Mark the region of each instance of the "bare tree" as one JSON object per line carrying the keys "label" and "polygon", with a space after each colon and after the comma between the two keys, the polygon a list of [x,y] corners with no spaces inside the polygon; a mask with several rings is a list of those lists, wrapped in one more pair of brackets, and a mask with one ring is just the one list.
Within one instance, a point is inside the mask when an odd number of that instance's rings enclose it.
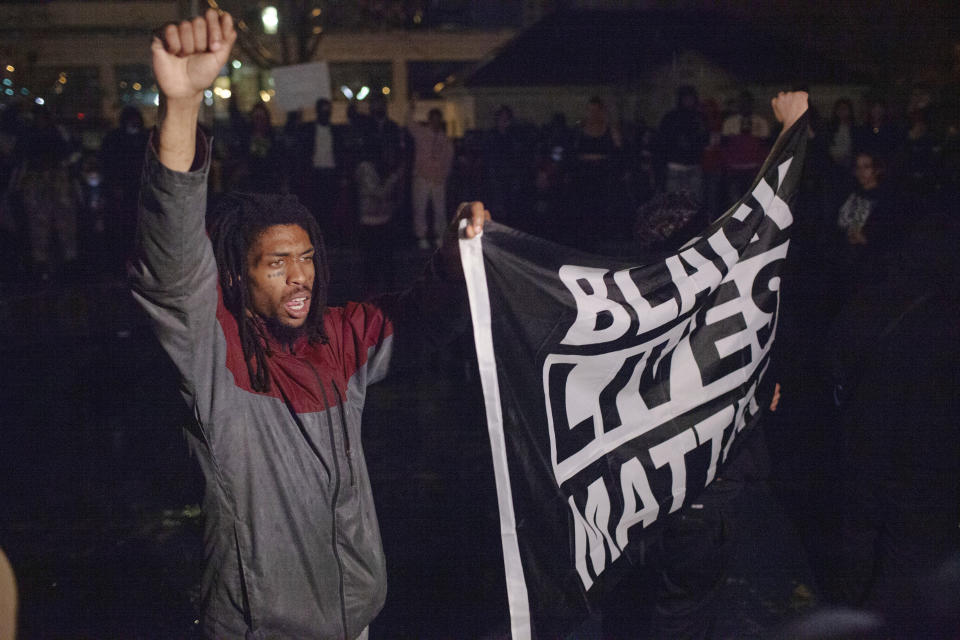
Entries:
{"label": "bare tree", "polygon": [[[264,0],[207,0],[209,6],[231,12],[237,21],[240,48],[253,63],[262,68],[302,63],[314,60],[325,28],[352,30],[375,30],[416,26],[422,22],[427,0],[273,0],[273,4]],[[266,34],[261,21],[262,10],[269,5],[277,10],[278,26],[275,36]]]}

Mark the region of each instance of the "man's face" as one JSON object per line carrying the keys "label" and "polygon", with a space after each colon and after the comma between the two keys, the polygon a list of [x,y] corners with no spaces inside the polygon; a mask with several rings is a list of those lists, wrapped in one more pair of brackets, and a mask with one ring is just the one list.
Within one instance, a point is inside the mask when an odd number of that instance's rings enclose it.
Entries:
{"label": "man's face", "polygon": [[873,160],[869,155],[862,154],[857,156],[854,172],[855,176],[861,187],[868,190],[877,186],[879,182],[880,173],[875,166]]}
{"label": "man's face", "polygon": [[272,226],[265,229],[248,250],[248,289],[250,293],[252,311],[266,319],[272,319],[287,327],[298,328],[304,324],[309,313],[315,273],[313,258],[315,250],[306,231],[299,225],[289,224]]}

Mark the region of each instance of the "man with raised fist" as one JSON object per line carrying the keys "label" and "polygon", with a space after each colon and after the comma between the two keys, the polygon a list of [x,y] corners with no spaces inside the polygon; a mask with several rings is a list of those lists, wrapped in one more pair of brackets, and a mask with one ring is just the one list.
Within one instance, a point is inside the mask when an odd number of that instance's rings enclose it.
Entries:
{"label": "man with raised fist", "polygon": [[[134,296],[148,314],[160,342],[180,371],[182,392],[197,420],[187,437],[205,477],[205,567],[202,579],[203,635],[213,638],[363,638],[386,598],[386,573],[380,534],[360,437],[361,417],[367,386],[385,377],[392,362],[444,341],[467,314],[454,225],[422,276],[411,289],[367,303],[326,307],[328,275],[321,231],[312,215],[291,195],[228,194],[216,205],[209,237],[204,227],[210,144],[197,127],[203,93],[227,61],[237,35],[230,15],[210,10],[202,17],[166,26],[152,41],[153,67],[162,98],[158,125],[148,150],[142,188],[135,257],[129,268]],[[480,202],[461,206],[467,238],[477,235],[488,215]]]}

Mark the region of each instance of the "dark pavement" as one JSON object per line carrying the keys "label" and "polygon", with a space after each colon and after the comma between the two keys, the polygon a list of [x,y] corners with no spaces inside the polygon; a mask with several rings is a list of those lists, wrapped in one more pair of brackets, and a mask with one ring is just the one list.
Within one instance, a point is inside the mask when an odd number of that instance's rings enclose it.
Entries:
{"label": "dark pavement", "polygon": [[[131,299],[122,279],[77,277],[72,284],[0,284],[0,488],[0,542],[17,572],[21,601],[20,629],[22,638],[186,638],[195,636],[197,582],[202,560],[200,499],[202,486],[179,428],[191,419],[178,394],[176,376]],[[363,445],[371,473],[389,570],[387,605],[371,629],[373,638],[501,638],[508,628],[495,494],[479,385],[472,368],[470,336],[466,337],[420,370],[405,370],[370,390],[365,416]],[[735,503],[738,534],[734,567],[724,591],[717,638],[761,638],[816,603],[815,581],[800,538],[777,497],[791,494],[765,482],[750,483]],[[355,253],[331,251],[334,301],[358,295],[351,282],[336,276],[358,272]],[[397,281],[412,277],[423,264],[424,255],[403,253]],[[816,535],[816,526],[809,526],[804,535]]]}

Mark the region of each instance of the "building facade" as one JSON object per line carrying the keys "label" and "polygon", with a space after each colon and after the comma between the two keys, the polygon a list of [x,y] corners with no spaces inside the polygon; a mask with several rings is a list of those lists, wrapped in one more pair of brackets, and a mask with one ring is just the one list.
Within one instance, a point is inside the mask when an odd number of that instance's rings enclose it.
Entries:
{"label": "building facade", "polygon": [[[158,98],[150,67],[149,40],[157,26],[186,17],[207,5],[175,0],[136,0],[119,2],[57,1],[0,3],[0,105],[16,102],[43,104],[66,119],[114,121],[118,111],[128,104],[140,107],[149,121],[153,120]],[[488,56],[517,32],[500,22],[493,27],[354,30],[327,30],[313,59],[327,61],[334,90],[334,120],[345,120],[348,98],[339,87],[354,87],[353,96],[362,111],[364,100],[356,100],[363,85],[388,97],[389,115],[400,122],[405,118],[410,97],[419,97],[418,112],[443,104],[439,97],[445,77]],[[270,71],[256,67],[237,46],[232,59],[206,100],[205,121],[228,114],[228,101],[234,98],[240,111],[248,111],[258,99],[270,105],[273,94]],[[454,133],[474,124],[454,119],[450,123]],[[278,47],[277,38],[261,37],[264,46]],[[275,123],[282,122],[286,114],[273,112]]]}

